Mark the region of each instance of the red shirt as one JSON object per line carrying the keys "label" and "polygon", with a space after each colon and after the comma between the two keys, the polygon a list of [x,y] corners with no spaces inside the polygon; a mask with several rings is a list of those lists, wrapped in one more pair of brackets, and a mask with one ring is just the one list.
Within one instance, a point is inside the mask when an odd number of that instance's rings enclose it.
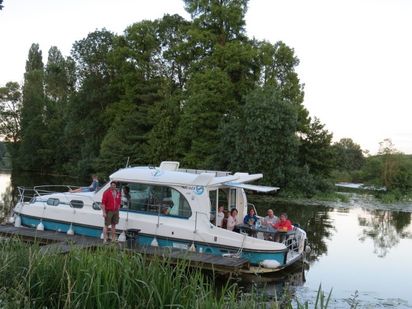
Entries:
{"label": "red shirt", "polygon": [[292,225],[290,220],[286,219],[287,220],[280,220],[272,226],[275,228],[282,231],[283,230],[289,231],[293,229]]}
{"label": "red shirt", "polygon": [[120,209],[121,201],[121,193],[116,190],[113,194],[111,187],[104,192],[102,200],[102,204],[104,204],[104,207],[105,211],[116,211]]}

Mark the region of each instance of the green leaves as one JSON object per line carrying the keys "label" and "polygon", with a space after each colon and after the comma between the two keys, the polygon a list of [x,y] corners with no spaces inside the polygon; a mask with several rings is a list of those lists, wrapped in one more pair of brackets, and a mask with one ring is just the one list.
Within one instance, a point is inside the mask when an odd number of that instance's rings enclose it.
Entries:
{"label": "green leaves", "polygon": [[16,161],[23,169],[51,170],[84,176],[97,170],[102,174],[108,174],[128,161],[133,164],[157,164],[162,160],[179,160],[185,167],[210,169],[239,170],[266,173],[266,183],[313,192],[320,178],[329,174],[331,136],[319,121],[312,122],[303,104],[304,92],[295,69],[299,62],[292,48],[281,42],[272,43],[248,39],[244,29],[248,0],[186,0],[183,4],[194,20],[188,21],[177,15],[167,15],[155,21],[146,20],[130,25],[122,35],[116,35],[106,29],[96,30],[73,44],[71,57],[64,58],[57,47],[50,48],[46,68],[42,62],[42,55],[38,44],[33,44],[29,52],[23,89],[23,103],[19,120],[22,129],[13,138],[21,143]]}

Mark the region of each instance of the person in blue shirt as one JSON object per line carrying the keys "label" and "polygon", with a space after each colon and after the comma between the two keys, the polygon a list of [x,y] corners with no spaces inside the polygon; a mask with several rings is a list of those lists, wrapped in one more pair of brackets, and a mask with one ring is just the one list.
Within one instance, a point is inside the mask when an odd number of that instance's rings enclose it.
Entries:
{"label": "person in blue shirt", "polygon": [[243,223],[248,225],[251,226],[256,226],[258,219],[253,208],[252,208],[248,210],[250,211],[249,212],[244,218]]}
{"label": "person in blue shirt", "polygon": [[68,191],[72,193],[81,192],[95,192],[97,189],[99,185],[98,179],[97,175],[92,175],[92,183],[87,187],[80,187],[76,189],[72,190],[70,190]]}

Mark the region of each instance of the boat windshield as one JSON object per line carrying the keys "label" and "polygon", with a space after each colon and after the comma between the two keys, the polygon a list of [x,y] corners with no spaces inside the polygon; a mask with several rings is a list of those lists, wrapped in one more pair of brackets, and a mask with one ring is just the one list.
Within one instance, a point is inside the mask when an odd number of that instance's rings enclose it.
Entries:
{"label": "boat windshield", "polygon": [[174,216],[188,218],[192,215],[192,212],[189,204],[184,195],[175,189],[167,186],[136,183],[121,183],[122,187],[127,185],[130,190],[130,210],[142,212],[150,214],[157,214]]}

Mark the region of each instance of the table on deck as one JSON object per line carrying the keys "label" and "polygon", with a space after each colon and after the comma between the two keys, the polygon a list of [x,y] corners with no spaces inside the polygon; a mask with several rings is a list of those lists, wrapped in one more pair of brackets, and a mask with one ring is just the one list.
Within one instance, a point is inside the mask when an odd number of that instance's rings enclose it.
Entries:
{"label": "table on deck", "polygon": [[245,232],[252,236],[256,237],[257,233],[261,232],[262,233],[264,234],[264,238],[266,239],[270,237],[274,239],[275,239],[278,235],[280,239],[286,239],[295,234],[295,231],[293,230],[285,232],[286,231],[280,231],[275,229],[271,226],[261,226],[257,227],[253,225],[244,224],[240,224],[235,226],[235,231],[236,229],[241,232]]}

